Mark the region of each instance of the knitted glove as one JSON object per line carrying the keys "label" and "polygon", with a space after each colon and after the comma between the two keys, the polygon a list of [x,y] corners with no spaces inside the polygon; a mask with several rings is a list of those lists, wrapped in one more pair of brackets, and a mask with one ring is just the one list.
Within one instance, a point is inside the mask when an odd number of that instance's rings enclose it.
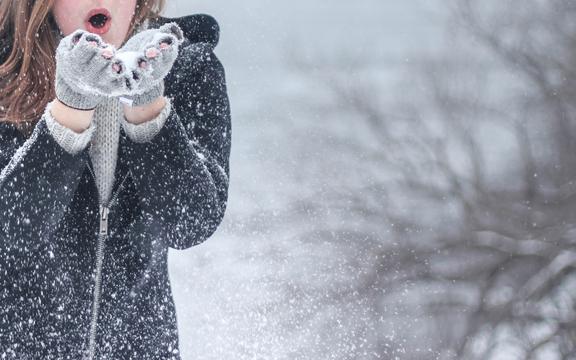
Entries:
{"label": "knitted glove", "polygon": [[122,64],[114,57],[115,51],[113,46],[105,43],[98,35],[82,30],[78,30],[60,40],[56,53],[56,96],[63,103],[70,107],[82,110],[94,109],[104,98],[118,92],[122,87]]}
{"label": "knitted glove", "polygon": [[170,71],[178,55],[179,46],[184,40],[183,32],[176,23],[167,23],[156,29],[145,30],[131,37],[122,48],[118,50],[116,56],[126,67],[126,72],[131,72],[131,76],[126,76],[127,94],[120,99],[134,106],[146,105],[164,94],[164,78]]}

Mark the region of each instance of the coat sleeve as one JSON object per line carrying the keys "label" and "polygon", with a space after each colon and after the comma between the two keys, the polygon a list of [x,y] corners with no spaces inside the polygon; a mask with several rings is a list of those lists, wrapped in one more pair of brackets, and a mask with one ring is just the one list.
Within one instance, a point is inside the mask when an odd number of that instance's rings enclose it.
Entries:
{"label": "coat sleeve", "polygon": [[229,161],[231,146],[231,124],[229,100],[227,93],[224,68],[208,44],[183,48],[174,67],[178,69],[165,78],[166,92],[170,109],[163,127],[150,141],[143,142],[127,141],[127,156],[134,181],[139,192],[140,204],[156,235],[164,240],[168,246],[177,249],[185,249],[203,242],[213,234],[223,219],[227,204],[229,181]]}
{"label": "coat sleeve", "polygon": [[71,154],[58,144],[46,126],[46,112],[37,123],[30,137],[26,139],[12,124],[0,122],[0,239],[25,248],[30,244],[19,244],[19,240],[28,241],[35,239],[43,240],[55,229],[71,202],[83,171],[88,161],[87,151]]}

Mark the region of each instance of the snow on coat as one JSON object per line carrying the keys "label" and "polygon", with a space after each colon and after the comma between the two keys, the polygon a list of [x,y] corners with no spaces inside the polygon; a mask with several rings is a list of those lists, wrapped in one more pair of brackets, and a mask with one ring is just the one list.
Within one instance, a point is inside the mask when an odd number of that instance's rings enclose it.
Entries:
{"label": "snow on coat", "polygon": [[[217,22],[208,15],[198,14],[175,19],[159,18],[158,25],[175,20],[182,29],[186,38],[174,67],[165,79],[165,94],[172,99],[172,110],[162,129],[150,142],[135,143],[121,131],[113,194],[117,197],[109,207],[103,261],[101,291],[95,338],[95,359],[152,359],[156,360],[179,359],[176,314],[168,276],[167,253],[169,248],[184,249],[200,244],[211,236],[222,221],[227,205],[231,135],[230,109],[223,66],[212,50],[218,42],[219,30]],[[42,117],[28,140],[9,123],[0,123],[0,359],[82,359],[89,345],[98,238],[102,229],[97,189],[91,172],[88,148],[75,155],[66,152],[51,136]]]}

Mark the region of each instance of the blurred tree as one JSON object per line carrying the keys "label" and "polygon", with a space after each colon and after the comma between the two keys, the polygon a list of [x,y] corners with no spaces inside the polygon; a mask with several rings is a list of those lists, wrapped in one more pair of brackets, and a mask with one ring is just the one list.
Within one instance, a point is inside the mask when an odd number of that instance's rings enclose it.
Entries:
{"label": "blurred tree", "polygon": [[[430,348],[442,359],[576,359],[576,21],[576,2],[565,0],[529,0],[487,1],[455,0],[450,2],[452,19],[448,26],[448,47],[439,55],[420,56],[410,67],[409,80],[396,88],[396,96],[383,92],[381,70],[390,63],[359,60],[336,56],[321,67],[316,61],[295,61],[296,69],[311,76],[311,82],[329,91],[317,97],[308,110],[327,119],[316,124],[324,130],[312,133],[316,140],[304,147],[294,138],[296,158],[305,159],[313,154],[339,153],[338,157],[323,156],[325,161],[310,163],[311,173],[322,174],[317,193],[294,203],[294,214],[325,214],[312,228],[303,226],[298,238],[308,241],[329,242],[344,249],[344,261],[359,260],[348,270],[358,276],[328,296],[329,302],[365,304],[372,319],[355,325],[365,329],[378,329],[373,341],[377,350],[370,356],[345,357],[357,359],[422,358],[413,347]],[[391,339],[391,332],[403,326],[385,325],[389,320],[392,325],[406,320],[405,331]]]}

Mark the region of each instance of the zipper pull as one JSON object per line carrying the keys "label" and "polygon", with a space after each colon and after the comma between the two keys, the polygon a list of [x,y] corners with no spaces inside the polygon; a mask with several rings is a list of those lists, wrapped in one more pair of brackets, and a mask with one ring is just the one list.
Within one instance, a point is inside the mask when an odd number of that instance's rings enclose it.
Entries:
{"label": "zipper pull", "polygon": [[103,235],[107,235],[108,233],[108,211],[109,211],[108,207],[106,207],[102,205],[100,205],[100,234]]}

